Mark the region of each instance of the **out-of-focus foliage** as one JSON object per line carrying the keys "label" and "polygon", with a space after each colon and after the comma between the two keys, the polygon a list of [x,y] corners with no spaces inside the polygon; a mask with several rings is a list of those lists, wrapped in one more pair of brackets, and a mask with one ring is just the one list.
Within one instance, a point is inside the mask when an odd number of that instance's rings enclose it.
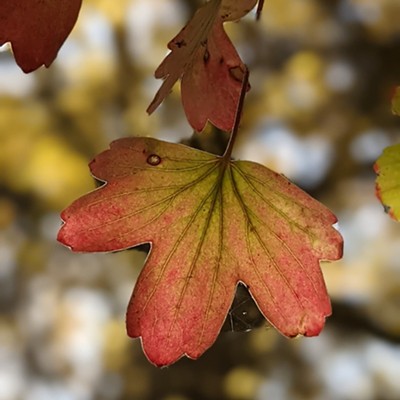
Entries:
{"label": "out-of-focus foliage", "polygon": [[19,99],[13,98],[5,98],[1,101],[0,114],[0,138],[1,142],[0,163],[0,181],[9,189],[19,195],[30,193],[43,201],[43,207],[57,209],[65,203],[67,199],[73,200],[74,196],[82,194],[86,190],[93,188],[93,183],[87,173],[87,163],[84,156],[75,151],[68,143],[67,138],[54,134],[55,129],[55,122],[44,105],[39,103],[25,103]]}
{"label": "out-of-focus foliage", "polygon": [[[85,1],[76,27],[51,68],[26,76],[19,70],[6,46],[0,54],[0,340],[0,399],[90,399],[189,399],[335,399],[366,400],[400,398],[400,339],[400,242],[399,227],[388,218],[374,195],[373,163],[385,147],[399,141],[400,119],[391,113],[392,88],[400,83],[399,0],[267,0],[261,20],[255,24],[253,13],[239,23],[225,23],[227,31],[251,71],[252,89],[247,97],[236,157],[256,160],[286,175],[330,207],[339,216],[339,227],[345,239],[344,260],[322,268],[333,300],[333,314],[320,337],[289,342],[276,334],[273,329],[260,328],[247,333],[222,333],[215,346],[196,362],[182,360],[169,369],[157,370],[146,362],[138,342],[127,339],[124,328],[125,308],[135,279],[144,262],[145,254],[134,251],[103,255],[74,255],[54,242],[60,223],[58,211],[94,185],[88,179],[87,162],[113,139],[131,135],[153,136],[171,141],[189,140],[192,132],[184,118],[177,85],[164,104],[149,118],[145,110],[160,84],[151,76],[165,54],[165,43],[177,34],[199,2],[172,0]],[[196,137],[190,142],[216,151],[224,136],[214,137],[210,131]]]}

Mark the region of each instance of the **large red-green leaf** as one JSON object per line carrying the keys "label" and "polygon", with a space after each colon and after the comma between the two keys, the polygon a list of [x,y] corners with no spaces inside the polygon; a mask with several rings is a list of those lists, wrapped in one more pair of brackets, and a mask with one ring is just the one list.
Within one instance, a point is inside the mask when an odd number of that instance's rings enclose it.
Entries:
{"label": "large red-green leaf", "polygon": [[301,190],[284,177],[256,163],[245,161],[233,161],[181,145],[168,143],[148,138],[125,138],[112,143],[111,148],[97,156],[90,165],[93,175],[107,183],[100,188],[77,200],[61,214],[64,222],[57,239],[76,251],[93,252],[119,250],[145,243],[151,243],[151,251],[135,287],[127,312],[127,332],[132,337],[141,337],[144,350],[149,360],[159,366],[171,364],[184,355],[196,359],[215,341],[230,307],[238,282],[245,283],[258,306],[270,323],[286,336],[316,335],[320,332],[331,309],[318,260],[336,260],[342,256],[342,237],[332,226],[337,220],[328,209]]}
{"label": "large red-green leaf", "polygon": [[386,148],[378,159],[374,166],[375,171],[378,175],[376,181],[376,192],[377,196],[384,206],[386,210],[392,218],[398,221],[400,220],[400,143]]}
{"label": "large red-green leaf", "polygon": [[232,43],[223,28],[223,22],[241,18],[255,6],[258,0],[246,0],[241,2],[230,0],[211,0],[198,10],[190,21],[168,45],[170,52],[155,72],[155,77],[164,81],[147,110],[150,114],[158,107],[169,93],[177,80],[181,78],[182,102],[188,121],[195,130],[202,131],[209,119],[215,126],[227,132],[232,129],[244,74],[245,67]]}
{"label": "large red-green leaf", "polygon": [[0,46],[7,42],[11,42],[12,47],[16,61],[24,72],[30,72],[36,69],[42,65],[49,66],[54,60],[57,55],[59,49],[71,31],[76,21],[81,5],[81,0],[0,0]]}

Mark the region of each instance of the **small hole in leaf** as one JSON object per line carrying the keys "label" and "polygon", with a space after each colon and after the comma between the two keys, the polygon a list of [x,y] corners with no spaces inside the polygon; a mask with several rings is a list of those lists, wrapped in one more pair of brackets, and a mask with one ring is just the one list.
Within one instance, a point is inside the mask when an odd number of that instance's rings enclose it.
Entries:
{"label": "small hole in leaf", "polygon": [[150,154],[147,159],[147,163],[153,166],[156,166],[160,164],[161,162],[161,158],[159,156],[155,154]]}
{"label": "small hole in leaf", "polygon": [[269,326],[250,294],[247,287],[240,283],[237,288],[234,299],[221,331],[228,332],[246,332],[258,327],[265,326]]}

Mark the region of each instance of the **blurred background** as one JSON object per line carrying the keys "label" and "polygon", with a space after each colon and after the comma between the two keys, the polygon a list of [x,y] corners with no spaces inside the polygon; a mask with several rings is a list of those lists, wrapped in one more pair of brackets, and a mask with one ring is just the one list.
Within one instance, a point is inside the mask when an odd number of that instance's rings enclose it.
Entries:
{"label": "blurred background", "polygon": [[179,85],[151,117],[144,112],[160,84],[152,74],[167,52],[166,43],[180,30],[200,2],[185,0],[85,0],[77,24],[52,67],[25,76],[17,67],[7,45],[0,50],[0,400],[205,400],[209,399],[338,400],[400,399],[400,225],[389,219],[374,195],[374,176],[372,165],[385,146],[400,141],[400,118],[391,115],[390,101],[395,85],[400,83],[400,0],[266,0],[261,20],[256,23],[253,12],[240,22],[224,25],[251,72],[252,89],[248,94],[235,156],[257,161],[284,174],[332,209],[339,219],[339,228],[346,242],[343,260],[322,266],[335,312],[318,338],[287,340],[265,325],[243,332],[254,324],[249,300],[238,301],[216,343],[198,361],[184,359],[161,371],[150,364],[142,353],[140,341],[127,338],[123,318],[135,280],[143,265],[146,253],[134,250],[111,254],[74,254],[56,242],[60,211],[74,199],[95,187],[86,164],[116,138],[133,135],[151,136],[175,142],[181,141],[215,152],[221,151],[227,136],[207,128],[203,134],[193,136],[180,105]]}

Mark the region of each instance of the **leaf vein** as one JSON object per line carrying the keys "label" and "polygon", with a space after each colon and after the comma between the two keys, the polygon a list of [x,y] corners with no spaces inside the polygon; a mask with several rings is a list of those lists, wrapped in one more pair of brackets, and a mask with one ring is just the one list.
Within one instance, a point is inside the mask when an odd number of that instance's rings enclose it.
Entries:
{"label": "leaf vein", "polygon": [[153,297],[168,265],[173,255],[176,251],[180,244],[184,238],[187,232],[199,213],[202,208],[214,191],[216,186],[213,186],[210,191],[206,194],[194,212],[191,217],[174,244],[166,259],[160,268],[160,273],[144,305],[143,310],[145,310],[152,297]]}
{"label": "leaf vein", "polygon": [[[282,272],[278,265],[265,244],[262,240],[248,213],[248,207],[244,201],[237,187],[237,184],[233,173],[231,173],[232,184],[234,189],[234,193],[241,207],[244,214],[246,220],[247,230],[246,241],[247,239],[247,248],[254,267],[257,275],[265,288],[266,288],[271,296],[271,292],[265,282],[261,277],[258,269],[251,252],[250,245],[250,232],[249,234],[250,227],[260,245],[264,252],[270,260],[275,269],[281,278],[289,289],[293,294],[302,309],[303,307],[301,300],[296,292],[293,287]],[[275,300],[273,304],[276,304]]]}
{"label": "leaf vein", "polygon": [[[278,208],[260,192],[248,178],[249,177],[256,179],[256,178],[243,172],[239,167],[234,165],[235,168],[242,178],[258,196],[261,200],[271,208],[291,225],[295,226],[297,228],[307,235],[311,236],[314,240],[316,237],[313,232],[309,232],[302,226],[288,216],[288,215]],[[296,201],[280,192],[278,192],[272,188],[268,184],[268,187],[281,197],[288,201],[296,205],[302,209],[304,209],[304,205],[297,203]],[[264,182],[259,179],[257,183],[264,184]],[[260,222],[265,225],[267,225],[262,221]]]}

